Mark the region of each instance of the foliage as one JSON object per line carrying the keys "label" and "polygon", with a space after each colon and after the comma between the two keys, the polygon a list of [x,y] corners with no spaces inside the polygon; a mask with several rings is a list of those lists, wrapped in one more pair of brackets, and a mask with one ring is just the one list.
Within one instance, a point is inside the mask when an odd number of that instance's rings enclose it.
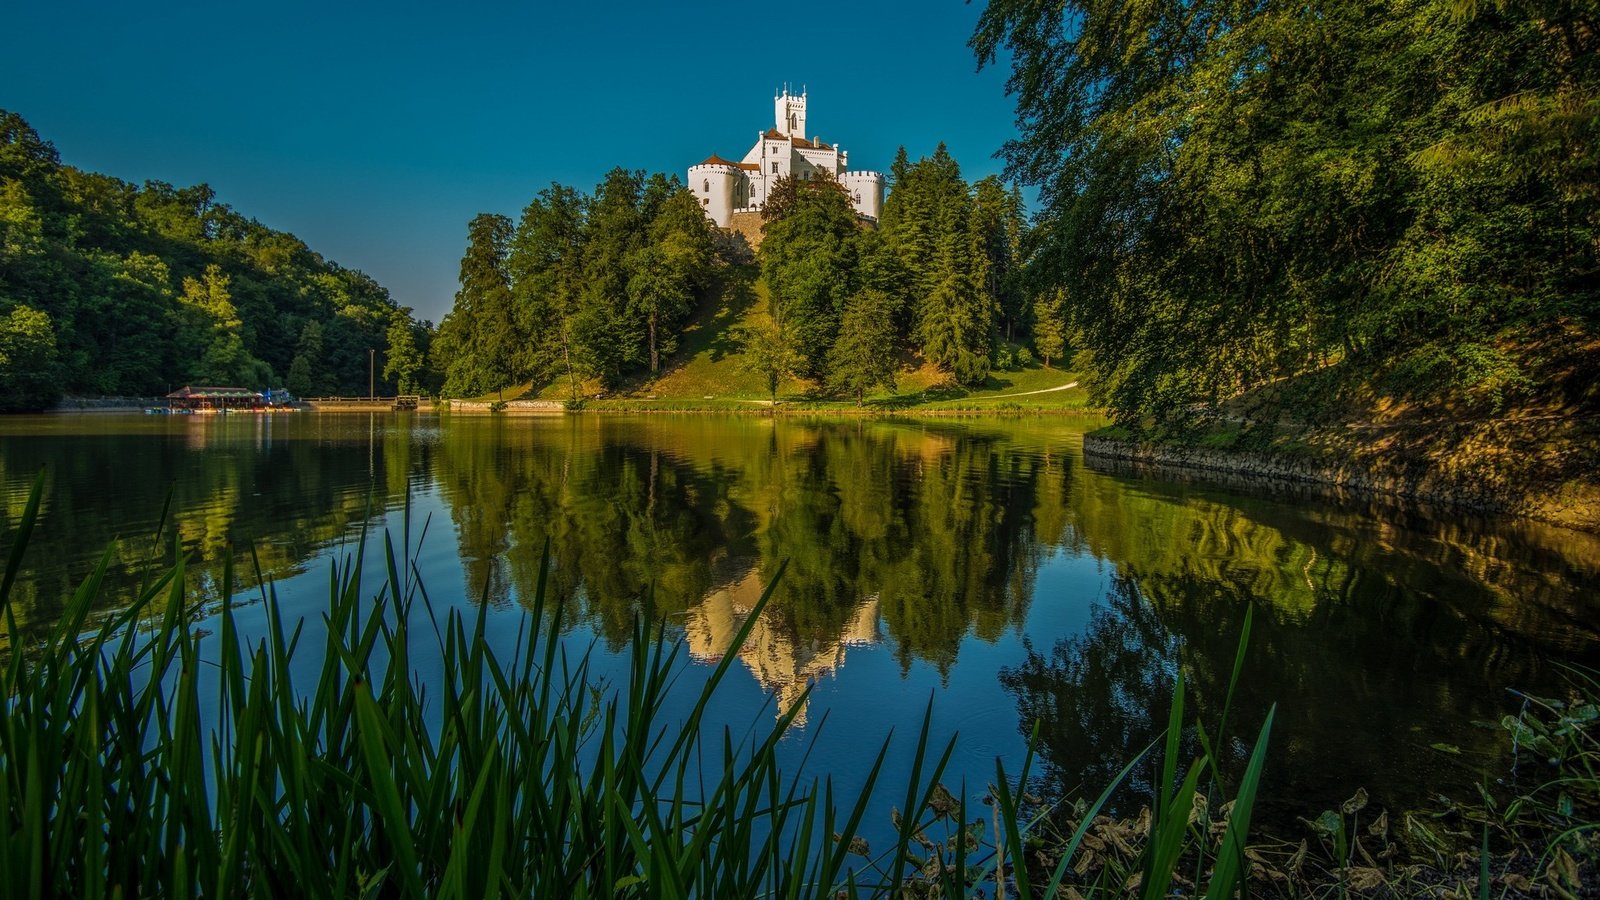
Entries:
{"label": "foliage", "polygon": [[985,178],[972,188],[962,179],[958,165],[941,142],[932,156],[910,164],[902,149],[893,168],[894,188],[885,203],[882,225],[885,245],[897,255],[908,280],[911,335],[925,359],[954,374],[960,384],[976,385],[987,377],[997,329],[1003,323],[1006,334],[1013,335],[1027,314],[1020,273],[1024,221],[1020,197],[1005,190],[997,178]]}
{"label": "foliage", "polygon": [[469,230],[469,245],[463,260],[461,291],[430,353],[430,368],[445,375],[444,390],[454,396],[477,396],[517,382],[545,385],[559,377],[567,382],[571,399],[578,399],[579,382],[592,377],[609,387],[640,371],[657,372],[676,347],[679,333],[711,284],[715,266],[712,227],[691,195],[674,178],[615,168],[591,197],[555,183],[531,200],[516,227],[501,216],[476,219],[495,222],[492,236],[480,226]]}
{"label": "foliage", "polygon": [[819,189],[797,192],[791,209],[783,217],[768,221],[759,254],[763,276],[770,291],[772,319],[792,338],[805,375],[818,377],[826,372],[827,356],[837,334],[846,300],[855,292],[856,246],[860,225],[843,190]]}
{"label": "foliage", "polygon": [[[614,168],[590,196],[556,183],[531,200],[514,230],[501,229],[498,248],[486,255],[469,233],[468,257],[498,259],[495,296],[510,295],[509,325],[498,301],[479,310],[465,293],[441,326],[427,366],[453,395],[482,395],[496,384],[532,383],[536,392],[564,379],[568,399],[577,399],[581,382],[594,378],[604,388],[662,375],[697,311],[712,294],[726,263],[716,253],[715,230],[692,195],[673,177]],[[860,220],[835,178],[779,179],[762,209],[764,236],[759,256],[773,323],[797,360],[773,360],[769,396],[788,373],[824,380],[848,299],[869,288],[887,298],[895,342],[908,343],[963,384],[980,384],[988,375],[996,334],[1021,335],[1032,323],[1032,306],[1022,267],[1028,231],[1019,193],[991,177],[969,186],[942,145],[932,159],[898,165],[899,179],[879,228]],[[771,338],[748,334],[730,335],[737,341]]]}
{"label": "foliage", "polygon": [[989,0],[971,43],[982,65],[1007,56],[1022,134],[1004,149],[1010,178],[1039,187],[1043,207],[1031,277],[1043,287],[1066,290],[1069,322],[1099,363],[1100,395],[1121,418],[1180,415],[1196,403],[1213,403],[1265,382],[1344,362],[1360,371],[1383,371],[1421,353],[1443,362],[1433,387],[1455,390],[1481,377],[1483,353],[1507,327],[1576,318],[1592,328],[1600,309],[1600,141],[1600,23],[1591,4],[1570,2],[1309,4],[1102,0]]}
{"label": "foliage", "polygon": [[48,406],[55,398],[57,389],[56,374],[57,353],[54,333],[48,314],[19,304],[0,320],[0,410],[37,410]]}
{"label": "foliage", "polygon": [[1046,367],[1050,367],[1052,358],[1060,359],[1067,350],[1066,334],[1067,324],[1064,292],[1059,289],[1045,293],[1037,301],[1035,307],[1034,344]]}
{"label": "foliage", "polygon": [[513,305],[506,260],[513,229],[507,217],[484,213],[475,217],[468,226],[468,248],[460,264],[459,287],[452,310],[441,320],[439,346],[452,350],[442,368],[444,376],[442,390],[449,396],[470,396],[488,393],[519,379],[516,352],[521,342],[512,327]]}
{"label": "foliage", "polygon": [[881,387],[892,391],[895,387],[894,373],[898,363],[895,351],[896,340],[891,317],[892,308],[888,297],[876,290],[865,290],[851,298],[845,310],[839,336],[829,353],[828,382],[830,386],[854,396],[858,405],[862,404],[866,392]]}
{"label": "foliage", "polygon": [[417,394],[422,390],[421,376],[425,365],[425,351],[420,344],[418,331],[422,332],[422,339],[426,340],[426,330],[419,328],[409,315],[409,310],[398,310],[392,319],[387,334],[388,349],[382,374],[384,378],[394,383],[398,394],[404,395]]}
{"label": "foliage", "polygon": [[784,379],[794,377],[799,373],[801,360],[794,348],[792,339],[776,320],[766,318],[741,329],[734,335],[744,355],[743,368],[762,377],[770,398],[775,403],[778,389]]}
{"label": "foliage", "polygon": [[[141,186],[63,165],[54,147],[16,114],[0,109],[0,317],[24,307],[46,314],[56,350],[47,393],[29,403],[46,406],[64,392],[96,394],[162,394],[178,383],[212,381],[261,388],[288,374],[319,393],[366,393],[368,348],[385,348],[386,331],[396,309],[386,290],[363,274],[324,259],[291,235],[268,228],[219,202],[206,184],[182,188],[151,180]],[[304,330],[315,323],[325,338],[317,356],[300,360]]]}

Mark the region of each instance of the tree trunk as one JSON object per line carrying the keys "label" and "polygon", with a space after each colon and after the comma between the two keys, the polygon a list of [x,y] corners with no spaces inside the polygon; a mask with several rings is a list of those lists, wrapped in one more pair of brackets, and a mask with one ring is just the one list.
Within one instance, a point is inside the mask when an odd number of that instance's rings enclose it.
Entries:
{"label": "tree trunk", "polygon": [[570,357],[570,343],[568,339],[566,323],[563,319],[562,328],[562,335],[563,355],[569,378],[571,393],[571,398],[575,403],[578,399],[578,387]]}
{"label": "tree trunk", "polygon": [[650,363],[652,375],[658,372],[659,365],[656,334],[657,330],[657,315],[655,311],[652,311],[649,318]]}

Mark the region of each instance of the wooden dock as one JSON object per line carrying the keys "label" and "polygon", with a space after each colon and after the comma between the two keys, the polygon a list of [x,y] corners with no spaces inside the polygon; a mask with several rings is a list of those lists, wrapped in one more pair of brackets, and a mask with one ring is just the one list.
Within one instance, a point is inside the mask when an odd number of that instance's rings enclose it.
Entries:
{"label": "wooden dock", "polygon": [[366,397],[321,397],[303,398],[302,402],[313,411],[326,412],[370,411],[415,411],[423,406],[423,398],[418,395],[396,395],[398,396]]}

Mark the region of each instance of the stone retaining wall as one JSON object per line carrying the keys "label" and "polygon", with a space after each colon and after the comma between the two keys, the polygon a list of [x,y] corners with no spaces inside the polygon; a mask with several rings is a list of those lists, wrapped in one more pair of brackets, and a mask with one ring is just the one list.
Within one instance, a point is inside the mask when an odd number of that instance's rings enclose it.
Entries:
{"label": "stone retaining wall", "polygon": [[346,400],[324,401],[303,401],[300,405],[304,408],[317,412],[350,412],[393,411],[393,400]]}
{"label": "stone retaining wall", "polygon": [[1273,484],[1322,485],[1339,492],[1358,496],[1381,495],[1463,507],[1490,513],[1525,513],[1517,498],[1492,493],[1479,486],[1456,482],[1429,472],[1419,466],[1396,463],[1379,468],[1356,461],[1339,462],[1302,456],[1190,447],[1131,441],[1088,435],[1083,439],[1086,459],[1115,460],[1148,467],[1196,470],[1268,486]]}
{"label": "stone retaining wall", "polygon": [[[507,413],[561,413],[565,411],[565,404],[559,401],[523,400],[507,401],[502,412]],[[449,407],[451,412],[476,413],[485,413],[492,412],[493,403],[482,401],[450,400]]]}
{"label": "stone retaining wall", "polygon": [[1092,468],[1123,468],[1156,474],[1202,473],[1224,483],[1278,489],[1289,487],[1326,496],[1381,500],[1398,499],[1408,504],[1451,507],[1488,514],[1524,517],[1590,532],[1600,532],[1600,503],[1593,502],[1600,493],[1592,479],[1558,485],[1537,483],[1518,486],[1479,468],[1457,477],[1419,461],[1400,457],[1338,460],[1294,455],[1178,446],[1085,435],[1084,454]]}

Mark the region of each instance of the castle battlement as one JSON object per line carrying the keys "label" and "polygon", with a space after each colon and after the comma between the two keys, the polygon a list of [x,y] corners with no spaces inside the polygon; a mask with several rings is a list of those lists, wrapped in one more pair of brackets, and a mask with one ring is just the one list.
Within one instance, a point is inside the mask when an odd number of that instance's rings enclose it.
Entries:
{"label": "castle battlement", "polygon": [[787,85],[774,92],[774,127],[759,132],[754,146],[737,162],[714,155],[688,168],[689,188],[702,203],[707,216],[720,227],[727,228],[734,212],[760,211],[777,180],[787,177],[802,180],[831,177],[845,185],[857,214],[876,221],[882,211],[885,175],[872,170],[848,171],[848,153],[835,144],[826,144],[817,136],[806,139],[807,92],[792,93]]}

